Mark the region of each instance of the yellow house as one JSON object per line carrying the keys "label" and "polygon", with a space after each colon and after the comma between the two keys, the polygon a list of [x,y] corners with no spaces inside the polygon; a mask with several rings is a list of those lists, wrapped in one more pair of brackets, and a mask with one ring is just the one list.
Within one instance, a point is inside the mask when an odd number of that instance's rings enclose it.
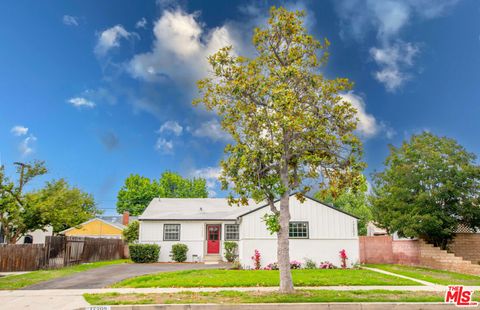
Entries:
{"label": "yellow house", "polygon": [[76,227],[72,227],[61,232],[60,234],[63,234],[67,236],[91,237],[104,238],[122,238],[122,231],[125,227],[123,224],[111,222],[101,218],[97,217],[83,223]]}

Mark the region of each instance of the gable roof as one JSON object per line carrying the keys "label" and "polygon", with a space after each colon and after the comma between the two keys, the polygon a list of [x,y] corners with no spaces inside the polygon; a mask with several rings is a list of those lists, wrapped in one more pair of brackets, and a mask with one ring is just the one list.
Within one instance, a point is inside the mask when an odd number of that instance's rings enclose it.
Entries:
{"label": "gable roof", "polygon": [[[143,213],[139,216],[139,220],[167,220],[171,221],[174,220],[178,221],[187,220],[236,220],[246,215],[261,209],[267,207],[268,203],[263,202],[257,203],[253,199],[249,199],[247,206],[229,206],[227,198],[154,198],[147,207]],[[357,217],[335,207],[317,200],[308,196],[304,197],[321,204],[336,211],[340,212],[357,219]],[[276,204],[280,199],[275,201]],[[290,196],[296,195],[292,193]]]}
{"label": "gable roof", "polygon": [[[307,199],[309,199],[315,202],[327,207],[356,219],[360,218],[356,216],[342,210],[334,206],[316,199],[311,197],[307,195],[302,195]],[[239,218],[269,206],[268,202],[267,204],[262,205],[258,207],[248,211],[243,214],[239,215]],[[297,194],[296,193],[293,193],[289,195],[291,197]],[[278,199],[273,202],[276,203],[280,201],[280,199]]]}
{"label": "gable roof", "polygon": [[139,218],[139,220],[236,220],[239,215],[259,207],[262,203],[256,203],[252,198],[248,202],[248,206],[229,206],[227,198],[154,198]]}
{"label": "gable roof", "polygon": [[126,227],[120,223],[110,222],[100,217],[95,217],[76,226],[72,227],[71,227],[60,232],[59,231],[60,234],[76,229],[81,229],[81,227],[97,220],[102,222],[106,224],[116,228],[122,230]]}

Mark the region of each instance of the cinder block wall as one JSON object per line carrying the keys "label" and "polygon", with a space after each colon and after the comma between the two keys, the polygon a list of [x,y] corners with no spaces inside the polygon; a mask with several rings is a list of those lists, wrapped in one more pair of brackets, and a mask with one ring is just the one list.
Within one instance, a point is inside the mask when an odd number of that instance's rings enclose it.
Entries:
{"label": "cinder block wall", "polygon": [[394,262],[395,264],[410,265],[418,265],[420,262],[420,255],[419,244],[418,240],[393,240],[392,243],[392,247]]}
{"label": "cinder block wall", "polygon": [[480,264],[480,234],[472,233],[457,233],[455,237],[452,242],[448,245],[449,251],[453,253],[457,256],[459,256],[476,264]]}
{"label": "cinder block wall", "polygon": [[360,259],[360,263],[385,264],[393,263],[392,238],[391,236],[359,236]]}

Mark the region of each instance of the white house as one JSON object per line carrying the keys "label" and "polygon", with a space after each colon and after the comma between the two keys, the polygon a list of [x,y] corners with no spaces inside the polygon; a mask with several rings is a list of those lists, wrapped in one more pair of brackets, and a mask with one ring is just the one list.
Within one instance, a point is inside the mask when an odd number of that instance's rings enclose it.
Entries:
{"label": "white house", "polygon": [[[215,261],[224,260],[223,242],[228,241],[234,241],[238,243],[238,255],[240,263],[244,266],[249,267],[253,265],[252,257],[256,248],[260,252],[262,266],[278,261],[276,251],[277,245],[276,234],[271,235],[262,219],[265,214],[270,213],[269,206],[264,203],[255,203],[252,199],[247,206],[228,206],[227,199],[221,198],[154,198],[139,219],[140,223],[139,243],[155,243],[161,246],[159,261],[166,262],[171,261],[170,252],[172,244],[184,242],[189,248],[187,261]],[[302,204],[293,194],[290,198],[291,221],[290,226],[290,260],[305,261],[306,257],[317,262],[328,261],[340,267],[339,251],[345,249],[348,256],[348,265],[356,264],[359,259],[359,247],[357,229],[357,218],[336,208],[320,202],[308,196]]]}

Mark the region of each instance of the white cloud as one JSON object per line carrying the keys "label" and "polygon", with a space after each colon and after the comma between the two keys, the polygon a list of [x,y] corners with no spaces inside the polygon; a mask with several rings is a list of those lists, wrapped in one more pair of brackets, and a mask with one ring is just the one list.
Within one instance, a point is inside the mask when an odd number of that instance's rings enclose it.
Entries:
{"label": "white cloud", "polygon": [[158,131],[158,133],[169,132],[169,131],[176,135],[177,136],[181,135],[184,128],[175,121],[168,121],[163,124],[162,125]]}
{"label": "white cloud", "polygon": [[18,125],[11,128],[11,133],[15,135],[16,136],[22,136],[27,134],[29,129],[28,128],[23,126]]}
{"label": "white cloud", "polygon": [[419,53],[418,44],[408,42],[404,43],[398,40],[402,30],[407,27],[414,18],[431,19],[440,16],[457,3],[457,0],[384,0],[380,1],[374,0],[341,0],[335,1],[336,11],[340,18],[341,30],[340,34],[343,39],[352,38],[361,42],[370,32],[375,31],[378,42],[376,47],[370,48],[370,54],[379,67],[374,73],[375,78],[386,87],[387,91],[394,91],[402,87],[411,75],[409,71],[413,65],[413,57]]}
{"label": "white cloud", "polygon": [[198,13],[189,14],[179,9],[174,10],[165,10],[162,15],[155,23],[153,31],[155,38],[154,45],[152,51],[134,56],[129,65],[129,71],[133,77],[152,82],[168,80],[172,80],[178,83],[186,83],[188,87],[193,87],[195,81],[207,75],[208,69],[207,57],[223,47],[234,43],[227,26],[217,27],[210,30],[205,30],[205,26],[197,21]]}
{"label": "white cloud", "polygon": [[24,139],[20,143],[18,147],[21,154],[24,157],[33,153],[34,151],[33,145],[36,141],[38,139],[34,136],[32,135],[30,135]]}
{"label": "white cloud", "polygon": [[389,91],[394,91],[403,85],[410,77],[410,75],[407,70],[413,66],[413,59],[419,52],[418,46],[411,43],[406,43],[399,41],[392,45],[386,46],[383,48],[377,48],[375,47],[370,49],[370,54],[379,67],[378,71],[374,72],[375,79],[385,85],[386,89]]}
{"label": "white cloud", "polygon": [[199,127],[194,130],[193,131],[193,135],[199,137],[205,137],[210,139],[214,141],[229,141],[231,140],[231,136],[226,132],[222,129],[221,124],[216,119],[212,119],[212,120],[201,123]]}
{"label": "white cloud", "polygon": [[155,145],[155,149],[161,153],[166,154],[173,154],[173,148],[174,150],[173,143],[171,140],[167,140],[163,138],[158,138]]}
{"label": "white cloud", "polygon": [[64,15],[62,19],[63,23],[68,26],[78,26],[79,24],[79,18],[75,16],[68,15]]}
{"label": "white cloud", "polygon": [[363,136],[367,138],[375,136],[379,131],[380,127],[376,120],[374,116],[366,112],[366,106],[365,102],[362,97],[357,95],[352,92],[348,92],[348,93],[340,95],[344,100],[350,102],[355,109],[356,107],[358,122],[357,127],[357,131]]}
{"label": "white cloud", "polygon": [[131,37],[134,33],[129,32],[121,25],[117,25],[103,31],[99,36],[97,44],[95,48],[95,53],[101,56],[105,55],[109,50],[115,47],[119,47],[121,38],[127,39]]}
{"label": "white cloud", "polygon": [[81,97],[75,97],[68,99],[69,100],[67,101],[75,107],[80,108],[84,107],[88,108],[92,108],[95,107],[95,103],[85,98]]}
{"label": "white cloud", "polygon": [[135,28],[146,28],[147,22],[147,20],[143,17],[135,24]]}
{"label": "white cloud", "polygon": [[206,181],[207,188],[209,193],[209,197],[215,197],[216,193],[215,189],[220,186],[219,181],[218,179],[221,173],[221,168],[219,167],[207,167],[203,168],[194,170],[191,174],[191,176],[204,178]]}

